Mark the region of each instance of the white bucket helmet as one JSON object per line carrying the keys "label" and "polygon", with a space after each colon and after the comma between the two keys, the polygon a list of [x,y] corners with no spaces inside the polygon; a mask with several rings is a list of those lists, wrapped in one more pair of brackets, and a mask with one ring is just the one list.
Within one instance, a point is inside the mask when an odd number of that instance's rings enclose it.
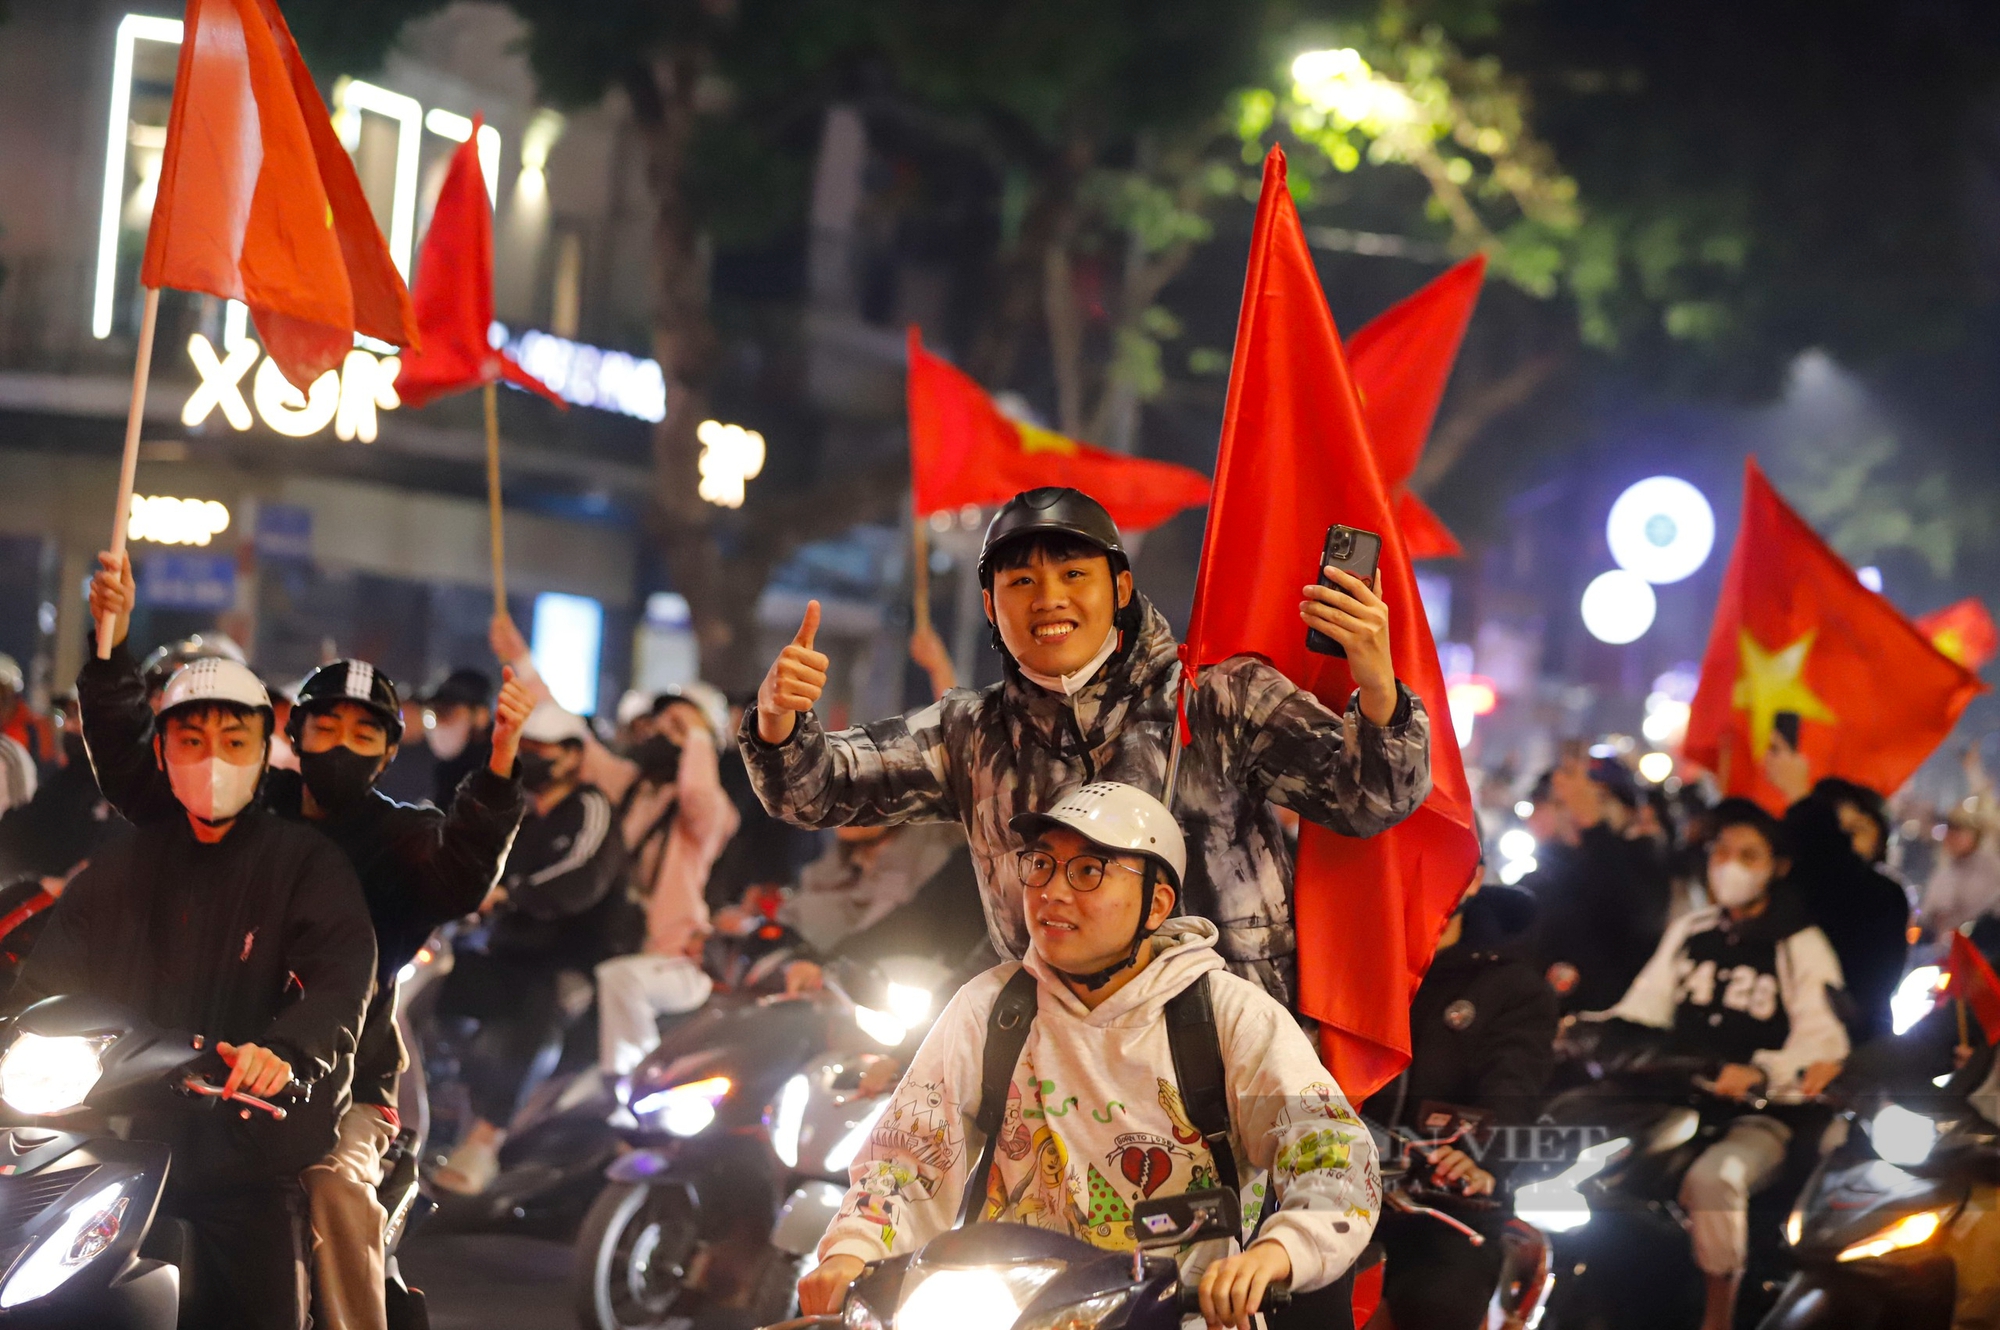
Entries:
{"label": "white bucket helmet", "polygon": [[1019,814],[1009,822],[1011,830],[1029,841],[1051,826],[1067,827],[1101,849],[1116,854],[1139,854],[1159,863],[1178,894],[1186,871],[1185,838],[1171,813],[1159,799],[1137,787],[1117,782],[1095,781],[1072,790],[1046,811]]}
{"label": "white bucket helmet", "polygon": [[179,708],[203,704],[227,704],[271,714],[272,704],[266,687],[246,665],[223,657],[203,657],[183,665],[169,678],[161,695],[158,715],[162,717]]}

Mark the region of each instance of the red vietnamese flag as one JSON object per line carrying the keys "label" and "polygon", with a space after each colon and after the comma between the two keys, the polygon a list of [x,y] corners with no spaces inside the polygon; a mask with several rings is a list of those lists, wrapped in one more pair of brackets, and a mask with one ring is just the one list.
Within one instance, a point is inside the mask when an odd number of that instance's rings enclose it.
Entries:
{"label": "red vietnamese flag", "polygon": [[1195,670],[1239,653],[1259,654],[1335,710],[1346,707],[1354,686],[1345,660],[1306,651],[1298,587],[1312,580],[1327,526],[1339,522],[1383,534],[1382,593],[1390,609],[1392,647],[1398,676],[1429,711],[1434,789],[1421,807],[1398,827],[1366,840],[1347,838],[1310,823],[1302,825],[1295,889],[1301,1010],[1322,1023],[1323,1055],[1348,1097],[1357,1103],[1391,1080],[1410,1059],[1409,1007],[1444,926],[1476,869],[1480,854],[1471,798],[1451,724],[1442,672],[1348,369],[1286,185],[1284,155],[1274,147],[1266,162],[1236,341],[1217,469],[1184,660]]}
{"label": "red vietnamese flag", "polygon": [[266,349],[288,380],[302,391],[345,359],[357,332],[406,348],[417,341],[410,300],[317,90],[274,0],[189,0],[161,172],[141,274],[142,285],[204,292],[248,304]]}
{"label": "red vietnamese flag", "polygon": [[1473,256],[1450,269],[1364,326],[1346,343],[1347,358],[1383,482],[1393,497],[1395,515],[1411,559],[1461,556],[1463,548],[1438,517],[1407,488],[1427,441],[1483,281],[1485,257]]}
{"label": "red vietnamese flag", "polygon": [[909,328],[907,394],[915,512],[920,517],[941,511],[1003,503],[1023,490],[1046,486],[1070,486],[1084,491],[1101,502],[1121,529],[1146,531],[1183,509],[1207,503],[1210,482],[1198,472],[1179,465],[1107,451],[1004,416],[972,378],[922,348],[920,329]]}
{"label": "red vietnamese flag", "polygon": [[1990,613],[1977,597],[1968,597],[1915,620],[1916,627],[1940,652],[1969,670],[1977,671],[1993,658],[2000,646],[2000,634]]}
{"label": "red vietnamese flag", "polygon": [[1954,932],[1947,964],[1949,971],[1946,993],[1965,1004],[1977,1018],[1989,1044],[2000,1043],[2000,978],[1967,936]]}
{"label": "red vietnamese flag", "polygon": [[1853,570],[1784,502],[1752,459],[1747,462],[1742,520],[1719,600],[1683,749],[1689,759],[1715,772],[1725,793],[1748,796],[1778,812],[1785,801],[1762,770],[1778,715],[1799,716],[1800,746],[1814,778],[1841,777],[1892,794],[1949,734],[1962,710],[1985,685],[1940,652],[1882,596],[1862,586]]}
{"label": "red vietnamese flag", "polygon": [[566,409],[566,403],[506,353],[491,346],[488,333],[493,321],[493,258],[492,213],[477,147],[482,118],[475,117],[473,131],[453,155],[419,255],[412,296],[422,347],[404,357],[395,385],[399,398],[409,407],[421,407],[439,397],[502,379],[538,393]]}

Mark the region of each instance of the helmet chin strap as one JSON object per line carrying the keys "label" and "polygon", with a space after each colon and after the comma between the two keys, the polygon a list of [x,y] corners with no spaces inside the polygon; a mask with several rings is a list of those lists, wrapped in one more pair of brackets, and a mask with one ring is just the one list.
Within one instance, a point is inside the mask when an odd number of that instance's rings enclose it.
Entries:
{"label": "helmet chin strap", "polygon": [[1056,969],[1056,973],[1066,981],[1093,992],[1103,987],[1120,973],[1135,964],[1141,948],[1155,930],[1147,926],[1147,920],[1150,914],[1151,894],[1156,875],[1156,865],[1148,859],[1142,886],[1142,909],[1131,943],[1122,959],[1098,970],[1082,974]]}

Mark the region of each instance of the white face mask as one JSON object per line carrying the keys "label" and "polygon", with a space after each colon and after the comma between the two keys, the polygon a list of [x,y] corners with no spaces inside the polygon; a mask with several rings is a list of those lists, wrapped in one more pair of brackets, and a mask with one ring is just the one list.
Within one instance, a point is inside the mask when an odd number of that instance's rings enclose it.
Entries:
{"label": "white face mask", "polygon": [[192,816],[206,823],[215,824],[226,822],[240,814],[254,796],[263,771],[263,764],[238,765],[215,757],[196,762],[183,764],[168,762],[167,770],[174,795]]}
{"label": "white face mask", "polygon": [[1115,651],[1119,640],[1119,633],[1115,624],[1108,630],[1104,641],[1092,659],[1073,673],[1059,676],[1044,675],[1019,666],[1024,677],[1048,691],[1065,696],[1072,696],[1086,686]]}
{"label": "white face mask", "polygon": [[454,759],[464,752],[470,741],[471,729],[471,716],[462,714],[449,720],[438,720],[426,733],[426,743],[437,758],[448,761]]}
{"label": "white face mask", "polygon": [[1770,873],[1754,870],[1734,860],[1711,865],[1708,872],[1708,890],[1714,901],[1725,908],[1740,909],[1754,903],[1764,895],[1770,881]]}

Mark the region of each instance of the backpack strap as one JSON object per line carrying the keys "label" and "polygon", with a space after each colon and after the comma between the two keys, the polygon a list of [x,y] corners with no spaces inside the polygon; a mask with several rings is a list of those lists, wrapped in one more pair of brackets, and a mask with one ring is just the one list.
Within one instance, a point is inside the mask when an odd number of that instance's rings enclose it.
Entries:
{"label": "backpack strap", "polygon": [[983,1053],[981,1096],[974,1124],[984,1139],[978,1158],[968,1177],[959,1219],[960,1227],[974,1221],[983,1209],[996,1151],[998,1132],[1004,1115],[1009,1086],[1036,1014],[1038,1002],[1037,980],[1024,966],[1005,983],[989,1015]]}
{"label": "backpack strap", "polygon": [[1200,1132],[1211,1152],[1220,1183],[1233,1192],[1240,1192],[1239,1176],[1229,1137],[1228,1089],[1206,973],[1166,1002],[1165,1011],[1175,1076],[1190,1123]]}

